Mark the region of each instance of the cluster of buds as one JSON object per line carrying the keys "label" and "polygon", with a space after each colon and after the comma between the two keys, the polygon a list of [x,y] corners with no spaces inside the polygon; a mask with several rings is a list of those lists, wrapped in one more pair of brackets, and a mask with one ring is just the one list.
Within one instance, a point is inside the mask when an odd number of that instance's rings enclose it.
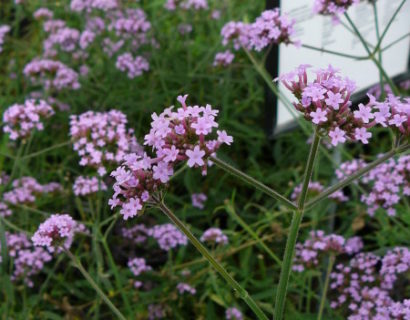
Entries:
{"label": "cluster of buds", "polygon": [[63,89],[67,89],[76,90],[80,88],[80,84],[78,80],[78,74],[72,69],[67,66],[61,62],[47,59],[34,59],[25,66],[23,71],[24,75],[30,79],[33,84],[37,85],[41,85],[47,90],[55,90],[59,91]]}
{"label": "cluster of buds", "polygon": [[51,106],[43,100],[36,101],[36,100],[31,99],[25,101],[24,104],[15,104],[6,109],[3,115],[3,121],[4,125],[3,130],[6,133],[10,134],[10,139],[15,140],[19,138],[27,138],[32,132],[34,130],[42,131],[44,128],[43,120],[52,116],[54,112]]}
{"label": "cluster of buds", "polygon": [[341,236],[333,234],[327,235],[319,229],[318,231],[311,231],[307,240],[303,243],[297,243],[296,246],[293,268],[294,271],[301,272],[307,268],[308,269],[317,267],[323,257],[329,254],[338,255],[346,253],[349,254],[353,254],[358,252],[363,248],[363,244],[360,238],[356,237],[346,240]]}
{"label": "cluster of buds", "polygon": [[86,230],[84,225],[79,223],[72,219],[72,217],[67,214],[53,214],[45,221],[41,224],[31,239],[35,246],[42,246],[47,248],[51,252],[59,252],[63,249],[68,250],[71,246],[74,237],[77,232],[85,232]]}
{"label": "cluster of buds", "polygon": [[116,179],[114,186],[115,192],[109,203],[112,208],[122,206],[120,212],[125,219],[136,216],[143,208],[144,204],[150,200],[152,194],[157,191],[170,180],[176,165],[186,161],[189,167],[200,167],[205,175],[207,168],[207,158],[215,153],[218,148],[224,143],[230,145],[234,139],[224,131],[216,131],[217,138],[212,137],[213,129],[218,127],[215,118],[218,112],[209,105],[203,106],[186,106],[187,95],[177,97],[182,106],[173,112],[173,107],[168,108],[158,116],[155,112],[152,116],[151,130],[145,137],[145,144],[152,147],[155,157],[151,157],[146,154],[140,155],[134,154],[126,155],[124,163],[110,174]]}
{"label": "cluster of buds", "polygon": [[88,111],[78,116],[72,115],[70,119],[70,136],[72,137],[74,149],[81,158],[79,164],[82,166],[88,166],[97,168],[99,175],[103,176],[106,172],[106,166],[120,163],[124,160],[124,156],[132,152],[138,152],[139,146],[137,142],[132,129],[126,129],[127,119],[125,114],[117,110],[112,110],[108,112],[98,112]]}

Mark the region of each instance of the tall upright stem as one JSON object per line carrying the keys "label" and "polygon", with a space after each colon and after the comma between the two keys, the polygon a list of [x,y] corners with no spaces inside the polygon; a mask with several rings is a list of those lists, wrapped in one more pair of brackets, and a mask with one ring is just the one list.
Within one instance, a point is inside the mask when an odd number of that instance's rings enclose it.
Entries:
{"label": "tall upright stem", "polygon": [[283,313],[285,308],[285,304],[288,285],[294,254],[297,238],[304,212],[305,203],[309,184],[312,174],[314,163],[317,155],[320,142],[320,138],[316,129],[313,142],[311,146],[310,152],[305,171],[301,194],[300,194],[298,202],[298,209],[293,214],[292,220],[289,233],[287,240],[280,276],[275,302],[274,319],[279,320],[283,319]]}
{"label": "tall upright stem", "polygon": [[[377,7],[377,3],[374,1],[372,4],[375,22],[375,28],[377,41],[380,41],[380,36],[379,23]],[[379,78],[380,84],[381,96],[383,97],[385,93],[384,86],[384,82],[383,75],[379,70]],[[378,59],[381,65],[382,65],[382,52],[380,49],[378,52]]]}
{"label": "tall upright stem", "polygon": [[97,293],[104,301],[107,305],[114,313],[118,318],[122,320],[127,320],[126,319],[122,314],[114,305],[101,289],[99,287],[92,278],[89,274],[84,268],[81,263],[69,250],[64,250],[67,255],[89,283],[94,289]]}
{"label": "tall upright stem", "polygon": [[329,258],[327,270],[326,274],[325,281],[322,293],[318,316],[317,320],[321,320],[322,318],[323,312],[327,294],[328,289],[329,285],[330,275],[331,271],[332,271],[335,260],[335,255],[333,254],[331,254]]}
{"label": "tall upright stem", "polygon": [[179,228],[181,232],[185,234],[190,241],[195,247],[203,256],[218,272],[227,282],[234,290],[238,292],[240,296],[247,304],[252,310],[255,314],[259,320],[267,320],[268,318],[244,288],[235,280],[231,276],[221,264],[213,258],[213,257],[210,253],[202,244],[191,232],[177,216],[164,204],[162,200],[155,196],[153,196],[153,200],[158,204],[160,210]]}

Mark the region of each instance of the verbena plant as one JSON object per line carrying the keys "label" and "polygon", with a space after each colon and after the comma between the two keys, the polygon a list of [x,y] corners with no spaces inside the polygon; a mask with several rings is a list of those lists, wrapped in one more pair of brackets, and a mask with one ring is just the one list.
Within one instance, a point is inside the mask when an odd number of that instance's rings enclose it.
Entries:
{"label": "verbena plant", "polygon": [[[42,297],[65,253],[98,296],[92,303],[81,307],[97,318],[111,318],[99,311],[102,300],[118,319],[136,318],[129,291],[138,290],[150,301],[147,317],[151,319],[169,317],[190,318],[190,311],[182,316],[175,306],[172,311],[165,308],[166,294],[155,292],[155,282],[165,281],[143,257],[129,257],[128,266],[135,279],[131,286],[124,281],[126,277],[116,261],[116,244],[111,242],[113,230],[120,219],[133,221],[146,218],[150,210],[159,210],[173,223],[150,227],[140,224],[120,230],[124,239],[136,246],[154,240],[167,255],[165,279],[175,286],[180,295],[196,295],[197,289],[188,282],[190,271],[177,276],[174,261],[181,262],[181,255],[173,257],[173,248],[191,243],[249,307],[253,313],[251,318],[266,319],[271,312],[275,320],[285,317],[288,286],[292,270],[300,273],[319,266],[324,256],[328,258],[320,296],[312,291],[312,276],[309,280],[306,308],[309,315],[312,296],[317,300],[317,318],[321,319],[328,304],[328,289],[336,290],[340,296],[329,305],[354,319],[362,313],[368,318],[405,319],[410,309],[409,300],[394,301],[390,294],[396,279],[410,269],[409,251],[403,247],[397,247],[387,252],[383,258],[362,251],[362,240],[315,232],[303,243],[297,244],[298,235],[306,212],[328,199],[345,202],[347,198],[341,190],[352,183],[361,193],[366,188],[373,188],[369,194],[361,196],[372,216],[380,207],[393,217],[401,196],[409,196],[409,166],[410,106],[383,68],[382,51],[407,38],[408,33],[387,45],[383,39],[406,1],[401,1],[383,31],[379,29],[376,1],[368,1],[375,18],[376,45],[368,43],[349,16],[347,8],[359,1],[315,1],[314,10],[317,14],[328,15],[339,24],[342,14],[348,23],[342,25],[356,36],[368,54],[364,57],[313,47],[293,39],[295,22],[277,9],[264,11],[252,22],[229,22],[221,28],[222,44],[244,53],[278,99],[301,113],[304,120],[299,119],[302,129],[313,136],[301,183],[292,194],[282,194],[232,165],[216,152],[224,145],[233,147],[239,143],[252,144],[245,118],[235,117],[238,121],[230,122],[230,113],[221,109],[222,122],[217,122],[219,110],[208,105],[188,105],[186,96],[179,95],[180,87],[192,77],[208,77],[205,82],[183,88],[192,92],[204,92],[214,82],[224,81],[221,101],[235,85],[235,76],[209,75],[194,51],[184,58],[192,67],[173,76],[168,69],[184,67],[176,57],[184,51],[180,47],[190,46],[192,28],[202,36],[193,48],[206,50],[207,26],[196,22],[203,15],[219,21],[221,13],[217,5],[206,1],[175,1],[143,3],[139,5],[114,1],[72,1],[65,7],[53,6],[53,10],[10,3],[11,22],[0,29],[0,45],[15,41],[14,48],[21,46],[19,40],[26,26],[37,22],[41,27],[40,55],[32,56],[22,68],[19,60],[7,64],[12,78],[18,78],[4,93],[6,101],[17,95],[28,95],[24,102],[11,105],[3,112],[1,162],[8,171],[2,173],[0,215],[1,264],[4,302],[1,307],[6,319],[16,304],[14,284],[23,283],[23,318],[29,315],[27,304],[34,305]],[[281,270],[277,287],[266,274],[260,281],[268,283],[270,303],[262,302],[246,289],[254,279],[238,282],[220,259],[220,247],[229,243],[228,237],[218,228],[207,229],[199,240],[182,219],[170,209],[165,201],[184,206],[172,181],[198,167],[202,175],[218,170],[213,165],[270,197],[281,206],[280,213],[291,213],[292,219],[288,230],[282,232],[287,238],[282,260],[255,228],[263,226],[263,219],[250,225],[236,212],[234,199],[225,201],[223,208],[252,240],[242,246],[257,246]],[[371,60],[380,73],[380,93],[369,96],[369,102],[354,107],[350,98],[355,89],[354,79],[349,79],[333,66],[312,71],[309,65],[301,65],[294,71],[272,80],[254,53],[278,44],[293,45],[355,60]],[[337,173],[339,180],[327,188],[312,180],[319,154],[329,157],[328,149],[349,142],[367,145],[378,130],[389,131],[392,147],[373,161],[355,160],[341,165]],[[50,180],[71,180],[71,176],[77,176],[70,191],[58,183],[41,184],[27,175],[33,159],[45,166],[53,161],[69,171],[53,169]],[[218,294],[208,294],[217,304],[227,307],[226,319],[242,319],[243,315],[224,295],[212,272],[204,278]],[[40,196],[47,193],[52,200],[63,194],[64,209],[71,214],[51,214],[37,206]],[[35,278],[54,257],[56,265],[41,287],[39,295],[28,299],[26,288],[36,286]],[[31,222],[13,218],[16,210],[46,218],[34,233]],[[236,56],[228,49],[215,55],[214,68],[229,67]],[[41,140],[48,147],[31,153],[34,134],[41,131],[53,134]],[[108,110],[119,95],[123,99],[135,126],[130,125],[124,111]],[[161,105],[177,96],[179,107],[172,106],[163,110],[144,108],[144,104]],[[68,111],[70,104],[81,105],[86,101],[97,108],[80,113]],[[277,88],[279,80],[293,94],[296,102],[290,103]],[[192,204],[201,209],[207,198],[205,194],[194,194]],[[180,16],[169,14],[169,22],[158,16],[158,10],[182,11]],[[158,50],[168,45],[176,62],[166,60]],[[69,140],[54,144],[52,135],[68,131]],[[347,264],[335,264],[338,255],[354,255]],[[80,260],[89,250],[90,240],[92,256],[86,268]],[[75,253],[71,250],[77,233],[83,235]],[[76,151],[58,157],[60,150],[71,146]],[[64,17],[64,10],[70,8],[70,19],[62,20],[53,15]],[[132,97],[138,97],[138,111],[130,110],[133,105]],[[245,80],[239,84],[242,90],[253,88]],[[75,195],[73,203],[64,202],[64,195]],[[121,83],[117,86],[110,82],[122,73]],[[143,129],[149,115],[151,119],[149,131]],[[74,293],[84,303],[80,288]],[[224,128],[234,127],[233,138]],[[35,22],[26,20],[33,10]],[[136,84],[146,89],[137,94]],[[161,27],[169,31],[165,36],[159,32]],[[76,316],[76,310],[69,305],[69,312]],[[113,195],[106,202],[105,191]],[[142,77],[151,77],[148,86]],[[79,159],[79,167],[69,164]],[[76,94],[85,87],[91,91]],[[170,30],[178,30],[180,39]],[[47,301],[55,304],[51,295]]]}

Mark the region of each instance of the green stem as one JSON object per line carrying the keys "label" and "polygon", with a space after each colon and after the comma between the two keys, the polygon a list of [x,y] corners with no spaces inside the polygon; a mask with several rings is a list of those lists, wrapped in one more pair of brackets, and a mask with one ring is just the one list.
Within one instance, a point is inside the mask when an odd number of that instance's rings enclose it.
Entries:
{"label": "green stem", "polygon": [[393,41],[381,49],[379,50],[382,52],[390,48],[396,44],[410,36],[410,32],[408,33],[407,33]]}
{"label": "green stem", "polygon": [[258,235],[236,212],[233,203],[229,203],[226,205],[226,209],[241,226],[257,241],[258,241],[258,245],[280,266],[282,263],[280,259],[274,254],[272,250],[270,250],[260,237]]}
{"label": "green stem", "polygon": [[81,263],[69,250],[65,250],[65,252],[69,257],[85,278],[98,294],[104,301],[107,305],[119,319],[123,320],[127,320],[126,319],[122,314],[113,304],[110,300],[105,294],[98,286],[89,274],[84,268]]}
{"label": "green stem", "polygon": [[275,199],[281,202],[289,208],[293,209],[297,208],[295,204],[274,190],[272,189],[248,175],[237,169],[220,159],[215,157],[209,157],[209,159],[219,167],[224,170],[261,191]]}
{"label": "green stem", "polygon": [[370,58],[367,56],[358,56],[347,54],[329,50],[323,48],[315,47],[310,45],[304,44],[302,44],[302,47],[308,49],[321,52],[339,56],[353,59],[358,60],[366,60]]}
{"label": "green stem", "polygon": [[24,156],[20,159],[27,159],[38,156],[42,154],[53,150],[58,148],[63,147],[70,144],[71,142],[72,141],[68,141],[58,144],[52,146],[41,150]]}
{"label": "green stem", "polygon": [[159,208],[188,238],[195,247],[203,256],[219,273],[227,282],[234,290],[238,292],[240,296],[247,304],[250,307],[257,317],[259,319],[267,320],[268,318],[244,288],[235,280],[231,276],[219,262],[215,260],[209,252],[195,236],[191,232],[184,224],[163,202],[163,201],[154,196],[153,197],[154,201],[158,204]]}
{"label": "green stem", "polygon": [[396,10],[386,26],[374,50],[374,52],[377,52],[379,49],[384,38],[397,15],[403,6],[405,4],[406,0],[402,0],[402,1],[399,6]]}
{"label": "green stem", "polygon": [[[375,28],[377,41],[381,40],[380,39],[379,23],[378,18],[377,5],[375,1],[371,3],[372,4],[375,22]],[[383,74],[379,71],[379,77],[381,94],[382,98],[385,94],[383,77]],[[382,52],[380,49],[378,52],[378,58],[381,65],[382,63]]]}
{"label": "green stem", "polygon": [[[397,88],[386,72],[383,68],[379,61],[375,58],[373,53],[370,50],[365,40],[356,26],[347,13],[344,14],[347,20],[353,29],[356,35],[359,39],[366,51],[369,55],[370,59],[374,62],[379,70],[379,71],[383,76],[395,95],[399,95],[399,92]],[[376,50],[373,52],[377,52]]]}
{"label": "green stem", "polygon": [[301,193],[299,197],[297,210],[294,212],[286,245],[280,276],[275,302],[274,319],[277,320],[282,320],[284,311],[288,284],[293,261],[293,259],[297,238],[304,212],[304,208],[309,184],[312,174],[314,164],[319,147],[320,142],[320,138],[317,133],[317,129],[316,129],[305,171],[303,184]]}
{"label": "green stem", "polygon": [[130,315],[132,310],[131,309],[129,301],[125,291],[123,289],[123,285],[122,280],[119,274],[118,268],[115,262],[108,245],[105,239],[103,237],[101,241],[101,242],[106,253],[108,258],[108,262],[114,274],[116,286],[121,295],[125,305],[125,307],[129,313]]}
{"label": "green stem", "polygon": [[329,258],[328,264],[325,281],[323,290],[321,298],[318,316],[317,320],[321,320],[322,318],[324,308],[327,294],[327,291],[329,286],[330,274],[333,268],[333,267],[335,260],[335,255],[333,254],[331,254]]}
{"label": "green stem", "polygon": [[365,167],[359,170],[355,173],[331,187],[328,188],[321,193],[306,204],[306,210],[311,208],[322,200],[326,198],[330,195],[348,185],[355,180],[359,178],[380,164],[384,162],[389,159],[395,155],[410,149],[410,144],[406,144],[394,149],[393,149],[381,157],[377,159]]}

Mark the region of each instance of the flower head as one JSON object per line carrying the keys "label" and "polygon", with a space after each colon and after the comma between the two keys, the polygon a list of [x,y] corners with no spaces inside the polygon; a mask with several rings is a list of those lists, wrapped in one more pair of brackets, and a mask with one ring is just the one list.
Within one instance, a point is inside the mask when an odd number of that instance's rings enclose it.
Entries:
{"label": "flower head", "polygon": [[56,249],[61,251],[61,248],[67,249],[71,246],[74,236],[76,232],[84,230],[84,226],[80,224],[75,221],[67,214],[53,214],[46,221],[41,224],[38,229],[33,236],[32,240],[35,246],[45,246],[50,252],[54,252]]}

